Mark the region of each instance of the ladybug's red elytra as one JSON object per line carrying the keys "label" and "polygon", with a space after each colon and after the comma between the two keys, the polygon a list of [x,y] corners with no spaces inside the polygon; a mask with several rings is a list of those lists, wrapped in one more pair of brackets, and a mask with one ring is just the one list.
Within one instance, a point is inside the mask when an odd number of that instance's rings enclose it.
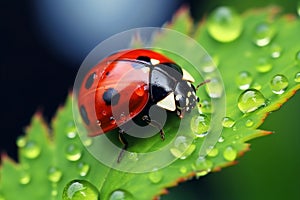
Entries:
{"label": "ladybug's red elytra", "polygon": [[89,136],[94,136],[106,133],[118,128],[120,140],[124,146],[122,152],[127,148],[128,144],[124,136],[125,131],[120,128],[130,120],[139,120],[158,128],[162,139],[164,139],[164,133],[160,124],[149,117],[149,108],[154,105],[175,113],[182,119],[185,113],[191,111],[198,103],[199,99],[196,95],[196,89],[193,84],[194,80],[192,76],[185,70],[176,64],[175,62],[163,55],[154,51],[145,49],[135,49],[133,50],[123,50],[109,56],[101,61],[89,71],[83,80],[79,91],[78,102],[79,110],[84,123],[87,129]]}

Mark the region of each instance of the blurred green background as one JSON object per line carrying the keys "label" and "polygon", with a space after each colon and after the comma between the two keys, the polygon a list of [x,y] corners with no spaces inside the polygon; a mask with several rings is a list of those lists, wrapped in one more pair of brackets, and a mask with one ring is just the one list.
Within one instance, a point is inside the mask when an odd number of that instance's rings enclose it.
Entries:
{"label": "blurred green background", "polygon": [[[280,200],[284,199],[295,200],[300,200],[300,117],[300,91],[292,99],[282,106],[280,110],[270,114],[260,128],[266,130],[274,131],[274,134],[250,141],[251,146],[251,150],[242,157],[238,159],[239,164],[223,169],[219,172],[212,173],[198,180],[194,179],[169,190],[169,194],[163,197],[162,200],[179,200],[183,199],[194,200],[242,200]],[[241,13],[249,9],[262,7],[272,5],[277,5],[281,6],[283,12],[296,14],[297,10],[298,1],[292,0],[283,1],[277,0],[269,0],[261,1],[257,0],[251,1],[237,1],[239,0],[200,2],[195,0],[191,2],[191,11],[194,18],[199,20],[206,13],[219,6],[231,6]]]}

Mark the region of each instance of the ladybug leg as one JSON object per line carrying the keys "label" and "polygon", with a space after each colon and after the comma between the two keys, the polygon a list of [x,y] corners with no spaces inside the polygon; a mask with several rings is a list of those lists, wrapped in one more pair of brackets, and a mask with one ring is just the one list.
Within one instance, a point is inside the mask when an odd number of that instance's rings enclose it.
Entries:
{"label": "ladybug leg", "polygon": [[123,147],[120,153],[119,154],[117,162],[120,163],[121,160],[123,156],[125,151],[128,147],[128,142],[124,136],[125,133],[124,130],[120,129],[119,132],[119,140],[123,145]]}
{"label": "ladybug leg", "polygon": [[142,120],[149,124],[150,125],[157,128],[158,129],[159,129],[160,136],[162,140],[165,140],[165,134],[160,123],[154,120],[151,120],[149,116],[148,115],[144,115],[142,118]]}

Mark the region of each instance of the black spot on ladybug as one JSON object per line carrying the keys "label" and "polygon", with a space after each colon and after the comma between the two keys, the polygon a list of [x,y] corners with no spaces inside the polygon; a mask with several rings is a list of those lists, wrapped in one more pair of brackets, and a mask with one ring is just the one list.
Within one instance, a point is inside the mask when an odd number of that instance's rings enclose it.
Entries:
{"label": "black spot on ladybug", "polygon": [[151,61],[150,57],[146,56],[139,56],[135,59],[143,61],[148,62],[150,63]]}
{"label": "black spot on ladybug", "polygon": [[94,73],[90,74],[86,81],[85,86],[86,89],[89,89],[92,85],[94,81],[96,75],[95,71]]}
{"label": "black spot on ladybug", "polygon": [[113,88],[108,88],[110,89],[107,89],[104,93],[102,97],[106,104],[109,105],[116,105],[118,102],[120,98],[120,93],[119,95],[118,91]]}
{"label": "black spot on ladybug", "polygon": [[107,77],[110,73],[108,70],[106,73],[106,75]]}
{"label": "black spot on ladybug", "polygon": [[84,122],[88,125],[90,124],[90,119],[89,121],[88,115],[84,106],[82,106],[84,105],[80,106],[80,113],[82,118]]}

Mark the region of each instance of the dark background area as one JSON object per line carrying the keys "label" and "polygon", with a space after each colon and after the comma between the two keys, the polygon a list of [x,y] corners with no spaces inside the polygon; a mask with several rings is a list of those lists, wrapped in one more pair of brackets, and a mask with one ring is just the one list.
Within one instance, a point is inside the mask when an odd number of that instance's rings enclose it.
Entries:
{"label": "dark background area", "polygon": [[[89,45],[78,44],[77,46],[70,43],[67,37],[63,35],[62,26],[55,28],[52,22],[47,22],[48,15],[43,16],[39,13],[56,12],[49,7],[37,7],[38,0],[34,1],[9,0],[0,2],[0,46],[1,50],[0,59],[1,114],[0,145],[0,152],[4,152],[13,158],[17,160],[17,148],[15,142],[18,136],[24,134],[24,128],[30,124],[30,119],[35,112],[40,110],[48,123],[54,115],[58,106],[63,104],[69,92],[72,88],[77,71],[84,58],[93,47],[110,35],[130,28],[144,26],[160,26],[170,19],[175,11],[183,4],[190,5],[192,16],[197,20],[217,6],[222,5],[231,5],[241,12],[247,9],[268,5],[275,2],[270,0],[262,1],[248,1],[242,2],[235,0],[229,1],[225,4],[219,0],[210,2],[191,0],[178,0],[169,7],[164,5],[164,12],[156,13],[157,17],[156,21],[147,21],[145,17],[137,20],[128,25],[112,23],[100,28],[108,31],[99,35],[99,39],[88,41],[82,40]],[[199,181],[191,181],[171,190],[171,194],[164,199],[182,199],[188,195],[193,199],[241,199],[237,193],[241,193],[246,199],[281,199],[285,197],[289,199],[297,199],[300,195],[297,188],[300,184],[300,176],[298,172],[300,168],[299,149],[300,140],[299,135],[299,106],[300,95],[298,94],[278,112],[271,115],[262,128],[276,131],[277,135],[267,137],[251,142],[253,150],[241,159],[240,164],[224,170],[220,173],[214,173],[203,178]],[[286,3],[279,0],[275,3],[284,6],[284,11],[295,13],[297,1],[290,1]],[[121,18],[126,18],[127,13],[117,12],[113,15],[121,15]],[[133,4],[128,6],[134,10],[143,5]],[[48,34],[49,27],[55,32]],[[53,36],[61,36],[60,40]],[[39,0],[43,3],[48,0]],[[80,24],[77,20],[75,26]]]}

